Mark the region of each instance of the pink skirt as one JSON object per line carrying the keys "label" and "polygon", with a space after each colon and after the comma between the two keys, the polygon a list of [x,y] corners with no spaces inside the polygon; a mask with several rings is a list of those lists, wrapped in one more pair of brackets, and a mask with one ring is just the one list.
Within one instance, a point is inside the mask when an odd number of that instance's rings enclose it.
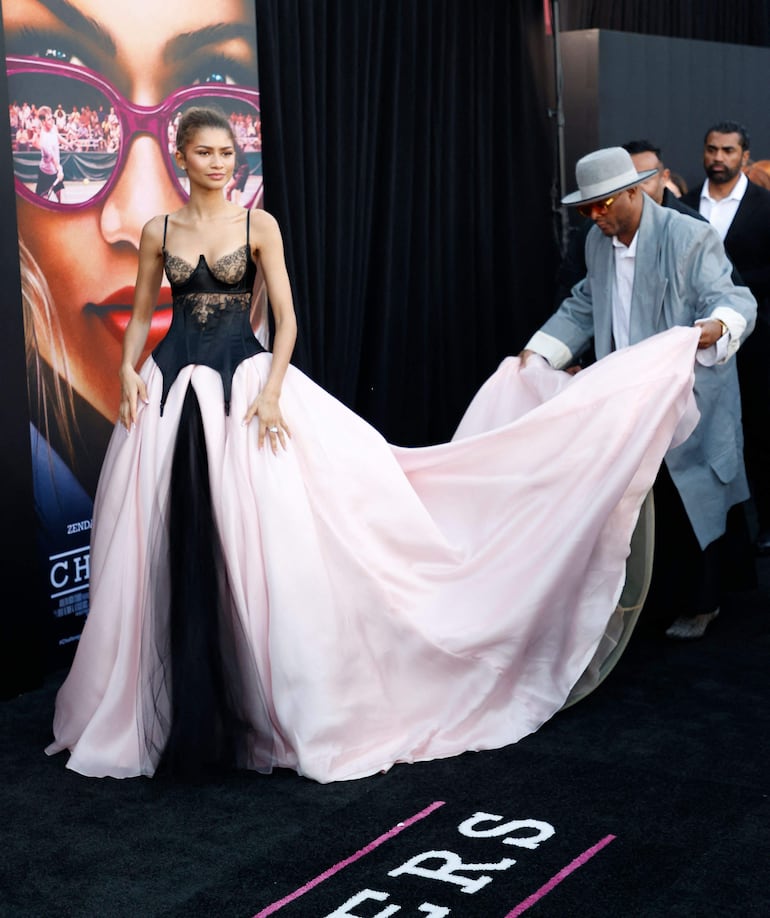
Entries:
{"label": "pink skirt", "polygon": [[[153,775],[168,727],[169,687],[152,673],[146,646],[163,614],[162,542],[173,448],[185,391],[193,386],[202,412],[214,514],[237,621],[239,656],[246,672],[241,705],[258,727],[246,768],[287,767],[319,782],[361,778],[395,765],[508,745],[535,731],[564,705],[589,664],[595,665],[624,585],[630,541],[642,506],[667,450],[688,436],[699,419],[692,394],[697,329],[675,328],[603,359],[572,377],[534,357],[523,371],[517,358],[507,358],[477,393],[451,442],[424,448],[398,448],[292,366],[286,374],[280,406],[293,435],[285,452],[257,448],[257,425],[243,426],[241,419],[268,377],[271,355],[259,354],[241,364],[234,377],[230,416],[224,414],[220,377],[208,367],[188,366],[176,380],[160,417],[161,376],[151,358],[142,369],[150,399],[130,434],[117,425],[106,455],[94,509],[90,610],[70,673],[58,693],[50,754],[69,750],[67,767],[89,776]],[[156,648],[155,669],[164,669],[163,651]]]}

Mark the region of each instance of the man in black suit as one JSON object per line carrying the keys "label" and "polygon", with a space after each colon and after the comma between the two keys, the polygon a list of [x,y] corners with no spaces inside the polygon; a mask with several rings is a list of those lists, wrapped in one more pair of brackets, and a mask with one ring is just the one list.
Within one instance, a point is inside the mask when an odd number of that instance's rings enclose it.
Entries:
{"label": "man in black suit", "polygon": [[737,362],[742,402],[746,465],[758,522],[757,551],[762,554],[770,553],[770,191],[748,180],[742,171],[749,161],[750,149],[748,131],[738,122],[724,121],[713,125],[707,130],[704,140],[703,162],[706,178],[701,188],[693,189],[681,199],[701,213],[720,233],[728,256],[758,302],[758,312],[755,330],[742,347]]}

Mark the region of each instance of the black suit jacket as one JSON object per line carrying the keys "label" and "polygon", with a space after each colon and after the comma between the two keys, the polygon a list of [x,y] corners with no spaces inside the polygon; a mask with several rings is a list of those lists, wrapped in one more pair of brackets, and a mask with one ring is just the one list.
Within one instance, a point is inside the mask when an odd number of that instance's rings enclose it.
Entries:
{"label": "black suit jacket", "polygon": [[684,203],[683,199],[677,198],[668,188],[664,188],[662,205],[673,209],[684,214],[702,220],[706,219],[700,214],[698,209]]}
{"label": "black suit jacket", "polygon": [[[748,186],[734,217],[724,241],[725,250],[739,273],[745,285],[749,287],[757,301],[760,314],[770,318],[770,191],[749,181]],[[701,186],[685,194],[681,200],[699,210]]]}

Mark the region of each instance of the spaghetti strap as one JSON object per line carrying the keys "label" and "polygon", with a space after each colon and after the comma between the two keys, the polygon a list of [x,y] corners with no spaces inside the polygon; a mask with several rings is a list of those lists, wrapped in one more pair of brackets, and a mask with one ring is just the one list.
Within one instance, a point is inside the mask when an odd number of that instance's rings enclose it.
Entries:
{"label": "spaghetti strap", "polygon": [[163,245],[162,243],[163,250],[165,248],[167,230],[168,218],[168,214],[166,214],[164,220]]}
{"label": "spaghetti strap", "polygon": [[250,247],[250,237],[249,239],[250,231],[250,209],[247,209],[247,219],[246,224],[247,228],[246,239],[246,244]]}

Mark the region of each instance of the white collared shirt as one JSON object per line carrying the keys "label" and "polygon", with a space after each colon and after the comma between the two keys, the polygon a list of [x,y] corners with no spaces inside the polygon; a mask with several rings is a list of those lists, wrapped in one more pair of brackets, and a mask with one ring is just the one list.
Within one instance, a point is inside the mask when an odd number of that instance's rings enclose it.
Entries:
{"label": "white collared shirt", "polygon": [[709,180],[705,180],[701,190],[699,205],[699,212],[715,227],[723,242],[743,197],[748,186],[748,180],[745,174],[741,173],[734,187],[728,196],[722,199],[715,199],[708,194]]}
{"label": "white collared shirt", "polygon": [[630,337],[631,303],[635,270],[635,260],[638,236],[638,229],[629,246],[624,245],[617,237],[612,237],[614,264],[614,274],[612,290],[612,328],[615,349],[620,349],[628,346]]}

